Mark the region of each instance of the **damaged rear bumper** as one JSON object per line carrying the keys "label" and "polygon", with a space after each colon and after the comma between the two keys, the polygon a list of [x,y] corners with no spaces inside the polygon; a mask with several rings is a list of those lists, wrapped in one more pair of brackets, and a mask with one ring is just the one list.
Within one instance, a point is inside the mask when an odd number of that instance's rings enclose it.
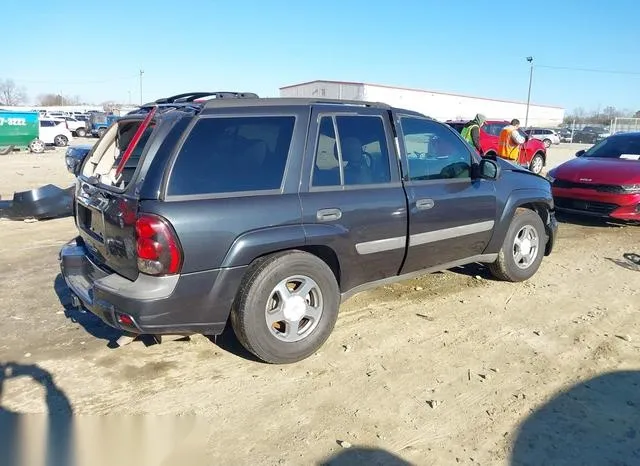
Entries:
{"label": "damaged rear bumper", "polygon": [[54,185],[50,184],[32,190],[20,192],[15,192],[12,201],[0,201],[0,217],[8,218],[14,220],[21,220],[29,218],[44,219],[49,219],[69,216],[73,214],[73,208],[74,186],[64,189]]}

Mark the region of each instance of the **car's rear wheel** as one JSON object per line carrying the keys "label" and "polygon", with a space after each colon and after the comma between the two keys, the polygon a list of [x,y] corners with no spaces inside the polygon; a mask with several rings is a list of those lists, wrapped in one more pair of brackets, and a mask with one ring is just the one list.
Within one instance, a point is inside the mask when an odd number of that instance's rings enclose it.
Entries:
{"label": "car's rear wheel", "polygon": [[97,132],[99,138],[101,138],[106,132],[106,128],[99,128]]}
{"label": "car's rear wheel", "polygon": [[235,333],[241,343],[246,349],[265,362],[282,364],[297,362],[311,355],[321,347],[329,336],[336,322],[340,301],[339,288],[334,274],[327,264],[315,256],[301,251],[290,251],[261,258],[252,265],[244,280],[234,304],[231,315],[231,323]]}
{"label": "car's rear wheel", "polygon": [[44,142],[38,139],[36,139],[29,144],[29,148],[30,152],[34,153],[39,154],[44,152],[46,147]]}
{"label": "car's rear wheel", "polygon": [[544,166],[544,159],[542,155],[538,153],[536,153],[532,159],[529,165],[529,170],[534,173],[536,174],[540,174],[541,173]]}
{"label": "car's rear wheel", "polygon": [[76,134],[79,137],[85,137],[86,135],[86,129],[82,127],[79,128],[75,130]]}
{"label": "car's rear wheel", "polygon": [[59,147],[63,147],[67,145],[68,143],[68,139],[66,136],[62,135],[58,135],[54,138],[54,142],[55,146]]}
{"label": "car's rear wheel", "polygon": [[552,143],[550,139],[544,139],[543,142],[545,147],[548,148],[550,147]]}
{"label": "car's rear wheel", "polygon": [[546,234],[543,222],[538,214],[530,209],[517,209],[508,230],[502,247],[499,252],[497,260],[488,266],[491,272],[497,279],[513,282],[519,282],[531,278],[538,270],[544,256],[546,241]]}

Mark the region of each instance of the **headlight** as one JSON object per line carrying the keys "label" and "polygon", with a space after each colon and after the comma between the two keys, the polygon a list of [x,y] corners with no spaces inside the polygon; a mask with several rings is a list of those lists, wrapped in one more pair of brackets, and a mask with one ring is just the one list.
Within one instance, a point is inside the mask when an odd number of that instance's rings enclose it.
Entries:
{"label": "headlight", "polygon": [[628,194],[640,194],[640,184],[634,184],[632,185],[623,185],[621,186],[623,191]]}

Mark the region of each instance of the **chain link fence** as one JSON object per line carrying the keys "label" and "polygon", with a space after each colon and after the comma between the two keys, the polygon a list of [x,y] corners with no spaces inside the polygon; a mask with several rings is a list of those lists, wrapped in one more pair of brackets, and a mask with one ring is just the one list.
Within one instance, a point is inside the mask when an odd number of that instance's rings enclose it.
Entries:
{"label": "chain link fence", "polygon": [[611,128],[611,134],[619,133],[632,132],[640,132],[640,118],[615,118]]}

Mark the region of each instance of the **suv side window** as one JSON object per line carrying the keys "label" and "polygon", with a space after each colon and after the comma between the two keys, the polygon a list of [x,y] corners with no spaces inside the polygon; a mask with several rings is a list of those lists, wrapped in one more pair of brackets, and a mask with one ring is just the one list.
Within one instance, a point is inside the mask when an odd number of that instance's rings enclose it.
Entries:
{"label": "suv side window", "polygon": [[347,186],[386,183],[391,181],[391,174],[387,141],[384,124],[381,116],[347,115],[349,116],[324,116],[320,120],[313,171],[312,186]]}
{"label": "suv side window", "polygon": [[401,125],[408,164],[409,178],[413,181],[454,179],[470,178],[471,168],[471,153],[463,141],[444,125],[437,122],[421,118],[411,117],[401,117]]}
{"label": "suv side window", "polygon": [[171,172],[167,191],[168,195],[201,195],[253,191],[280,190],[291,144],[295,120],[295,116],[273,116],[247,117],[237,117],[203,118],[198,121],[190,132],[177,157]]}

